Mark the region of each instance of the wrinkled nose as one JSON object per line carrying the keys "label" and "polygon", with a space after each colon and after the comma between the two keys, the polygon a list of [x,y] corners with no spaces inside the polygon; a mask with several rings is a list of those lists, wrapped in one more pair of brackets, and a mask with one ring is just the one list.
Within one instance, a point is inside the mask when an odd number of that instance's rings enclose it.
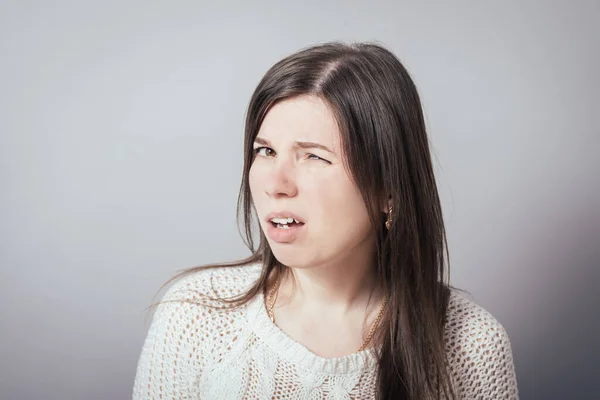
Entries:
{"label": "wrinkled nose", "polygon": [[297,187],[295,179],[295,169],[290,162],[286,162],[282,160],[273,164],[268,176],[265,189],[267,195],[274,198],[281,197],[294,197],[297,193]]}

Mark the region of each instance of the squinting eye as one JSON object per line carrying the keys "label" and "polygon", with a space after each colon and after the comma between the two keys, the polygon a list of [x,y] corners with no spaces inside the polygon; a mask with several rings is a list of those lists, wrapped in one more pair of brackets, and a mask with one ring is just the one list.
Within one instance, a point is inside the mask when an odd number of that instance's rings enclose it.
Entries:
{"label": "squinting eye", "polygon": [[267,147],[261,146],[263,147],[258,147],[254,149],[254,154],[257,155],[268,157],[269,155],[273,155],[274,151],[271,149]]}
{"label": "squinting eye", "polygon": [[313,154],[308,154],[307,157],[308,159],[315,160],[323,161],[329,164],[332,164],[329,161],[322,158]]}

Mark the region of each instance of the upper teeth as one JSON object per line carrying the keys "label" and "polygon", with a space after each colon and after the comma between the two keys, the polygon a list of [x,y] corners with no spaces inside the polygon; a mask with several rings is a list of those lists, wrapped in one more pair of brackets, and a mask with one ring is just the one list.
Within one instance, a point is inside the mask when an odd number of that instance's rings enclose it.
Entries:
{"label": "upper teeth", "polygon": [[298,223],[300,223],[295,219],[290,217],[288,218],[274,218],[271,220],[273,223],[282,224],[288,224],[293,222]]}

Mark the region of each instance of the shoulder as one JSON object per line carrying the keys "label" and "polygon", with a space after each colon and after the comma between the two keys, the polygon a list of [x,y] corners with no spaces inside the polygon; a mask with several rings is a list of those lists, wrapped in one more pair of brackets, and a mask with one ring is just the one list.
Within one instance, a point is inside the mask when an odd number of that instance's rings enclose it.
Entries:
{"label": "shoulder", "polygon": [[252,285],[260,275],[261,267],[255,264],[241,267],[221,267],[210,269],[201,269],[187,273],[170,284],[166,292],[157,305],[139,358],[134,387],[133,399],[152,398],[190,398],[190,382],[202,373],[205,366],[220,360],[236,339],[236,335],[243,331],[245,316],[243,308],[234,308],[218,299],[240,295]]}
{"label": "shoulder", "polygon": [[447,313],[446,330],[446,334],[457,339],[462,338],[478,338],[491,336],[500,338],[506,335],[504,328],[498,320],[488,311],[474,301],[468,298],[467,295],[453,288],[450,292]]}
{"label": "shoulder", "polygon": [[177,300],[184,301],[190,301],[201,304],[218,302],[219,299],[238,296],[246,291],[257,281],[260,276],[262,266],[258,264],[251,264],[243,266],[227,267],[204,268],[187,273],[176,279],[170,285],[162,300],[167,301]]}
{"label": "shoulder", "polygon": [[515,373],[510,340],[504,327],[491,313],[457,290],[451,290],[447,312],[444,337],[448,359],[459,397],[494,399],[514,399],[518,398]]}
{"label": "shoulder", "polygon": [[153,335],[164,336],[169,340],[173,338],[187,338],[187,343],[193,343],[198,340],[205,341],[214,338],[224,331],[232,331],[234,326],[242,328],[246,321],[246,304],[239,306],[223,300],[232,299],[244,294],[260,276],[261,267],[256,265],[233,267],[202,268],[196,271],[192,271],[174,280],[156,306],[149,331]]}

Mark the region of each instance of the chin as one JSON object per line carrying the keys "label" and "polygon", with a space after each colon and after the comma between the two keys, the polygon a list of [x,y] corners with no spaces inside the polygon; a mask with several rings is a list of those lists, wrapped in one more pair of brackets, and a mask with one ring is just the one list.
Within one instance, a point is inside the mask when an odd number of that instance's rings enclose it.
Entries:
{"label": "chin", "polygon": [[314,264],[314,260],[309,259],[305,256],[306,252],[298,249],[297,247],[288,245],[284,245],[277,243],[270,244],[271,249],[277,261],[282,264],[288,267],[302,269],[309,268]]}

